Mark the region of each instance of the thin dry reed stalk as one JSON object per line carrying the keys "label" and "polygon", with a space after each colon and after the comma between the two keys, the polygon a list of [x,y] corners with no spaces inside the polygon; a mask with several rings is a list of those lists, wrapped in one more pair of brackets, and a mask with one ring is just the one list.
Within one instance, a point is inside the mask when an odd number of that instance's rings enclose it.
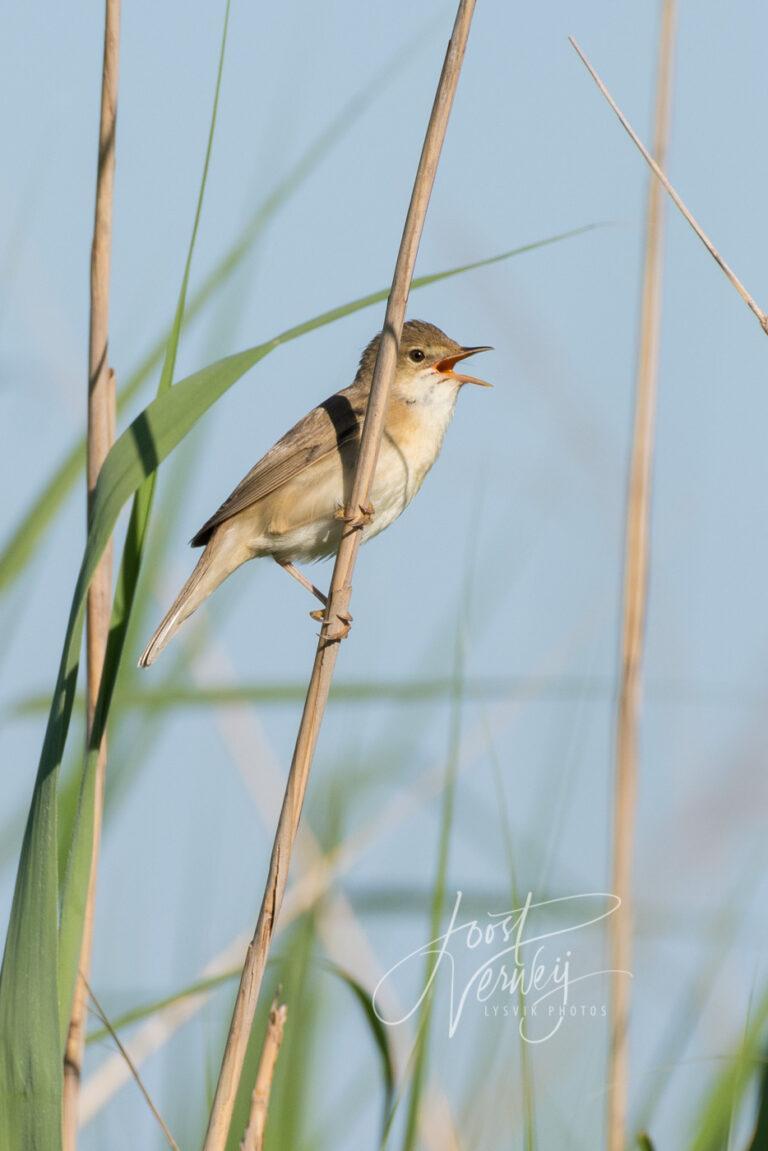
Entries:
{"label": "thin dry reed stalk", "polygon": [[671,183],[662,168],[651,155],[611,95],[606,86],[574,38],[570,37],[570,42],[623,127],[667,192],[680,212],[734,287],[740,296],[756,317],[764,331],[768,335],[768,315],[763,311],[727,262],[721,255]]}
{"label": "thin dry reed stalk", "polygon": [[[349,618],[352,578],[360,542],[360,529],[354,525],[343,536],[335,562],[327,609],[322,627],[289,774],[260,912],[245,960],[204,1143],[204,1151],[224,1151],[250,1033],[275,924],[285,891],[290,861],[316,745],[328,697],[345,620]],[[421,154],[387,304],[382,338],[377,358],[349,505],[354,514],[366,506],[382,434],[388,390],[395,371],[397,352],[420,239],[464,55],[476,0],[460,0]]]}
{"label": "thin dry reed stalk", "polygon": [[125,1048],[89,984],[84,977],[83,982],[98,1017],[103,1025],[109,1033],[118,1050],[121,1057],[125,1062],[151,1112],[157,1121],[169,1146],[172,1151],[180,1150],[167,1125],[151,1097],[136,1067]]}
{"label": "thin dry reed stalk", "polygon": [[[98,475],[115,437],[115,380],[108,359],[109,298],[119,58],[120,0],[106,0],[99,138],[93,239],[91,254],[88,389],[87,485],[89,506]],[[97,867],[100,845],[106,759],[106,738],[100,749],[96,774],[92,859],[79,966],[65,1051],[62,1126],[64,1151],[74,1151],[77,1140],[77,1111],[85,1035],[87,979],[90,970]],[[87,722],[89,740],[103,669],[110,624],[112,589],[112,550],[110,544],[96,570],[88,593],[86,622],[87,690]]]}
{"label": "thin dry reed stalk", "polygon": [[287,1015],[287,1008],[285,1004],[279,1005],[277,998],[272,1002],[252,1096],[248,1123],[240,1147],[240,1151],[263,1151],[266,1126],[272,1083],[277,1060],[282,1042]]}
{"label": "thin dry reed stalk", "polygon": [[[615,794],[614,799],[612,891],[621,897],[621,909],[610,921],[611,968],[615,973],[611,987],[611,1031],[608,1058],[607,1151],[623,1151],[627,1137],[629,1081],[629,1034],[631,982],[628,974],[632,967],[634,912],[632,877],[638,760],[638,738],[649,570],[650,524],[661,313],[664,224],[663,189],[651,176],[648,189],[643,280],[640,317],[633,438],[626,511],[620,693],[617,713]],[[654,155],[660,166],[665,164],[669,133],[675,20],[675,0],[663,0],[659,41],[654,140]]]}

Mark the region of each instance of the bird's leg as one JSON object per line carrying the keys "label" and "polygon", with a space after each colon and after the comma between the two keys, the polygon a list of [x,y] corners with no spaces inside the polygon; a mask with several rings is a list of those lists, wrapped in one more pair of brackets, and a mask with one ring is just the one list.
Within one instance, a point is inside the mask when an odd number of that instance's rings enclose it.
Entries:
{"label": "bird's leg", "polygon": [[[329,598],[323,593],[293,564],[273,557],[281,568],[293,577],[307,590],[323,603],[324,608],[309,613],[311,618],[319,622],[324,622]],[[326,639],[330,642],[337,642],[346,637],[350,630],[353,618],[350,612],[344,611],[337,614],[338,623],[326,634]]]}
{"label": "bird's leg", "polygon": [[335,513],[335,518],[340,519],[349,527],[353,529],[361,528],[372,522],[374,515],[374,507],[369,503],[359,505],[357,512],[340,506]]}
{"label": "bird's leg", "polygon": [[[318,599],[326,607],[328,602],[326,595],[319,590],[293,563],[280,560],[274,557],[279,566],[295,579],[308,591]],[[320,621],[324,618],[325,613],[324,610],[318,610],[310,613],[311,618]]]}

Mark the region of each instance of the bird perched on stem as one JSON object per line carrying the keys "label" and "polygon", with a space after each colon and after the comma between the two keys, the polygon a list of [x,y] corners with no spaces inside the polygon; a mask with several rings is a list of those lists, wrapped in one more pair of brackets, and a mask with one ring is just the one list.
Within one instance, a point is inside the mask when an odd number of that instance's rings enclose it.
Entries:
{"label": "bird perched on stem", "polygon": [[[319,560],[336,552],[343,531],[361,528],[363,543],[385,529],[402,513],[419,490],[440,449],[462,385],[469,383],[490,387],[485,381],[453,371],[458,363],[488,347],[462,347],[431,323],[412,319],[404,325],[398,352],[396,371],[388,396],[384,430],[370,492],[370,507],[348,509],[363,422],[370,393],[380,338],[379,334],[365,347],[354,382],[309,412],[266,453],[192,539],[191,545],[205,547],[198,563],[146,647],[138,665],[148,667],[186,619],[238,566],[255,557],[270,556],[324,604],[327,599],[294,564]],[[323,611],[310,613],[322,619]]]}

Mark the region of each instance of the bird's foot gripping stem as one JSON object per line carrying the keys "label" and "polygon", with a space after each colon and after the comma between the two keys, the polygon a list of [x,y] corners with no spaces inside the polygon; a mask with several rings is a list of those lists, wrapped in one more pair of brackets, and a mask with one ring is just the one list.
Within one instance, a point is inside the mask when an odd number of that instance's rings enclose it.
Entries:
{"label": "bird's foot gripping stem", "polygon": [[353,620],[353,615],[348,611],[344,610],[335,614],[335,622],[331,620],[327,621],[321,634],[324,640],[328,643],[337,643],[346,638],[350,631]]}
{"label": "bird's foot gripping stem", "polygon": [[374,513],[374,507],[369,503],[359,505],[357,511],[350,509],[338,508],[335,514],[336,518],[342,520],[350,529],[360,529],[373,521]]}
{"label": "bird's foot gripping stem", "polygon": [[324,612],[312,613],[315,618],[319,615],[322,624],[320,634],[321,641],[326,645],[338,643],[345,639],[350,631],[353,618],[348,606],[351,593],[351,586],[345,585],[337,590],[335,594],[329,593],[329,600]]}

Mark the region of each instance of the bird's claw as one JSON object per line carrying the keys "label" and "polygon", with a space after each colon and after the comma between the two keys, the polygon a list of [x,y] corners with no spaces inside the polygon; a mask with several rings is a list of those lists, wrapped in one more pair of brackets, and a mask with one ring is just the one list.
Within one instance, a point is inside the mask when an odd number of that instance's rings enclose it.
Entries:
{"label": "bird's claw", "polygon": [[359,505],[357,512],[340,507],[335,513],[335,517],[342,520],[347,526],[354,529],[362,527],[372,522],[374,515],[374,507],[369,503]]}
{"label": "bird's claw", "polygon": [[338,624],[321,633],[324,639],[329,643],[334,643],[342,641],[349,634],[353,620],[352,614],[347,611],[343,611],[336,614],[336,618],[339,622]]}

